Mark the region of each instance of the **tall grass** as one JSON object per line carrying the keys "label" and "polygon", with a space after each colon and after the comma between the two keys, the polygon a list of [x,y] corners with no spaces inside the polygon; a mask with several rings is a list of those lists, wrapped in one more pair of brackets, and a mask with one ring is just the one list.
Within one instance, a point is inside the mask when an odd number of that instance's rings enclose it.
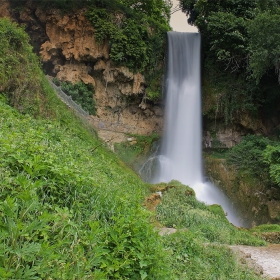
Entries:
{"label": "tall grass", "polygon": [[[142,279],[256,279],[247,270],[240,267],[227,249],[214,244],[204,245],[211,242],[255,244],[263,244],[260,240],[230,226],[218,208],[211,209],[198,202],[190,195],[186,196],[186,187],[180,186],[165,193],[156,215],[161,224],[182,228],[187,227],[187,231],[180,232],[172,236],[160,238],[150,222],[152,215],[141,205],[149,191],[148,187],[108,149],[101,144],[95,132],[80,119],[57,98],[40,69],[39,63],[28,44],[28,38],[22,29],[5,19],[0,19],[1,42],[0,65],[0,245],[0,279],[7,279]],[[229,263],[223,262],[226,257]]]}
{"label": "tall grass", "polygon": [[161,203],[156,207],[156,217],[158,222],[165,226],[179,229],[176,234],[170,235],[164,235],[164,241],[165,247],[170,256],[171,271],[174,279],[189,279],[194,280],[207,279],[261,279],[245,266],[240,264],[237,259],[228,248],[227,244],[265,245],[263,240],[253,235],[247,229],[238,229],[228,222],[222,209],[219,205],[208,206],[198,201],[188,187],[181,185],[179,182],[173,181],[168,184],[160,184],[161,188],[168,185],[173,187],[168,189],[163,194]]}
{"label": "tall grass", "polygon": [[226,218],[225,214],[222,209],[221,206],[217,205],[208,206],[201,202],[197,201],[194,195],[190,195],[188,191],[188,187],[179,184],[175,182],[170,183],[178,187],[168,189],[164,194],[162,198],[162,203],[157,208],[157,218],[164,226],[179,228],[186,228],[197,236],[201,242],[217,242],[223,244],[235,244],[258,245],[265,245],[264,241],[254,236],[246,229],[239,229],[232,225]]}
{"label": "tall grass", "polygon": [[70,110],[56,97],[40,69],[38,62],[28,44],[28,38],[24,31],[5,19],[1,19],[0,26],[2,50],[1,59],[8,68],[8,59],[14,60],[14,68],[9,72],[4,67],[0,69],[2,82],[0,108],[0,279],[146,279],[169,279],[165,252],[162,244],[149,222],[150,215],[141,205],[147,188],[132,171],[125,167],[114,154],[103,146],[99,146],[100,142],[95,133],[91,130]]}

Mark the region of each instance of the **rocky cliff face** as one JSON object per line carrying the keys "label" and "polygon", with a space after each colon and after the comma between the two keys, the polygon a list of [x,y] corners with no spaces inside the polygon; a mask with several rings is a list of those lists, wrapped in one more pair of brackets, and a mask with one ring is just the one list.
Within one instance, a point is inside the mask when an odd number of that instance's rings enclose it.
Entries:
{"label": "rocky cliff face", "polygon": [[245,112],[241,112],[230,122],[226,122],[225,117],[219,112],[219,108],[222,98],[220,94],[216,93],[214,94],[212,89],[209,89],[210,87],[205,81],[203,93],[202,97],[203,99],[203,104],[202,108],[204,120],[204,128],[203,141],[204,147],[209,148],[229,148],[234,146],[241,141],[242,136],[246,135],[249,133],[259,134],[262,135],[266,135],[274,129],[278,125],[272,122],[280,123],[275,120],[268,120],[266,124],[259,116],[254,118]]}
{"label": "rocky cliff face", "polygon": [[161,133],[163,124],[163,113],[160,107],[149,104],[145,98],[145,88],[146,86],[144,76],[139,73],[132,73],[128,68],[115,66],[109,58],[109,46],[107,41],[99,45],[94,38],[95,29],[85,16],[85,10],[79,10],[69,14],[64,14],[60,11],[55,9],[46,11],[41,9],[34,1],[28,1],[24,8],[17,11],[11,10],[8,0],[0,0],[0,17],[4,16],[12,18],[21,24],[25,25],[26,29],[30,36],[35,51],[40,54],[44,69],[49,76],[56,77],[63,81],[91,83],[95,89],[95,93],[94,97],[97,105],[97,112],[96,116],[92,116],[92,121],[100,131],[99,135],[106,140],[114,138],[113,142],[118,142],[126,140],[125,132],[136,134],[148,135],[154,132]]}
{"label": "rocky cliff face", "polygon": [[203,101],[202,111],[203,115],[204,131],[203,137],[204,147],[218,148],[223,147],[228,148],[232,147],[241,141],[242,136],[249,134],[265,135],[265,136],[273,134],[280,128],[280,106],[272,112],[270,112],[270,115],[265,117],[260,111],[255,112],[254,116],[245,110],[233,111],[230,113],[233,115],[231,120],[226,121],[225,113],[221,113],[221,103],[225,102],[223,94],[215,89],[210,87],[208,83],[204,81],[203,88],[203,93],[202,97]]}
{"label": "rocky cliff face", "polygon": [[[125,141],[127,139],[124,133],[129,132],[135,134],[148,135],[155,131],[161,134],[163,127],[163,112],[161,107],[147,102],[145,95],[145,89],[147,85],[143,76],[139,73],[132,73],[128,68],[115,66],[109,58],[109,47],[108,42],[99,45],[95,40],[95,29],[85,16],[85,10],[81,9],[71,14],[65,14],[58,10],[42,10],[35,1],[29,0],[23,9],[11,9],[9,0],[0,0],[0,16],[10,17],[20,23],[25,25],[35,51],[41,56],[43,66],[47,74],[64,81],[91,83],[95,89],[95,98],[97,106],[97,115],[92,117],[92,121],[98,130],[101,137],[106,140],[111,139],[115,142]],[[204,147],[231,147],[240,141],[242,136],[251,133],[268,135],[279,126],[280,116],[264,120],[259,117],[253,118],[244,112],[231,124],[225,124],[225,120],[219,116],[216,118],[215,108],[218,108],[219,101],[217,95],[203,95],[204,134],[203,141]]]}
{"label": "rocky cliff face", "polygon": [[253,226],[265,223],[280,223],[280,190],[275,188],[269,189],[261,184],[263,183],[248,177],[244,174],[238,172],[231,166],[227,165],[224,159],[221,159],[206,157],[205,162],[205,170],[210,179],[223,190],[230,199],[235,207],[241,212],[241,215],[248,226]]}

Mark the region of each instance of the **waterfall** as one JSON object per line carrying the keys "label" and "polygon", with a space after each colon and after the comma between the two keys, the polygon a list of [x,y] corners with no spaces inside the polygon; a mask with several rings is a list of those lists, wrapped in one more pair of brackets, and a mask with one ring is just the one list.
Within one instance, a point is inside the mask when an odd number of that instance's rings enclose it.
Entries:
{"label": "waterfall", "polygon": [[200,50],[201,38],[199,33],[190,33],[168,32],[167,36],[168,40],[168,57],[165,90],[166,99],[165,118],[165,126],[161,149],[158,159],[157,171],[152,181],[154,183],[165,182],[169,182],[174,179],[192,187],[195,191],[197,199],[208,204],[220,204],[228,215],[228,220],[236,225],[241,225],[230,202],[224,194],[215,186],[209,182],[204,182],[203,178],[202,157],[202,134],[201,105],[200,66]]}

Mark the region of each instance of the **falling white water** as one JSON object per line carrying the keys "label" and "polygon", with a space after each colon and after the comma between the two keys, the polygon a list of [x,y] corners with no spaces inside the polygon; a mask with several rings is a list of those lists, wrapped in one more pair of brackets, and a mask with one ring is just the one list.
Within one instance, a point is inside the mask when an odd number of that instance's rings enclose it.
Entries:
{"label": "falling white water", "polygon": [[224,194],[215,186],[211,183],[203,182],[202,153],[202,142],[201,133],[202,129],[201,114],[200,62],[200,45],[201,41],[199,33],[190,33],[168,32],[168,60],[165,92],[166,96],[165,123],[165,130],[160,155],[158,158],[159,163],[157,173],[152,181],[155,183],[160,182],[169,182],[174,179],[179,181],[191,187],[195,190],[197,199],[208,204],[220,204],[228,215],[228,220],[239,227],[241,223],[237,217],[231,204]]}

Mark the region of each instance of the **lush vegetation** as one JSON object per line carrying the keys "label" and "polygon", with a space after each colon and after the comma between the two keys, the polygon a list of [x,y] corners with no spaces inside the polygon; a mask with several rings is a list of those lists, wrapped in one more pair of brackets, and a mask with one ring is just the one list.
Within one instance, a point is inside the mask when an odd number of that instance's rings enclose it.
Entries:
{"label": "lush vegetation", "polygon": [[211,279],[239,279],[254,280],[261,279],[261,277],[254,274],[246,266],[241,266],[237,261],[235,256],[233,256],[231,250],[225,246],[216,243],[202,244],[196,237],[197,235],[188,231],[176,233],[168,237],[165,237],[165,241],[169,251],[172,255],[173,260],[172,265],[172,270],[176,279],[188,279],[192,280]]}
{"label": "lush vegetation", "polygon": [[[182,185],[179,182],[173,181],[168,184],[168,190],[163,193],[162,199],[162,203],[157,206],[156,213],[157,222],[169,227],[175,228],[179,231],[173,235],[164,237],[166,249],[171,253],[172,259],[172,269],[175,279],[259,279],[254,275],[244,267],[237,264],[229,249],[224,244],[235,244],[264,245],[265,242],[254,236],[247,230],[243,229],[238,229],[228,222],[222,209],[219,205],[208,206],[196,200],[191,189]],[[160,188],[165,187],[162,183]]]}
{"label": "lush vegetation", "polygon": [[[216,206],[209,207],[196,201],[193,195],[193,191],[177,182],[171,182],[171,188],[163,194],[162,201],[154,215],[143,207],[144,198],[148,195],[150,187],[153,191],[159,187],[146,185],[110,151],[103,147],[93,131],[88,127],[56,97],[40,69],[37,58],[32,54],[26,34],[14,24],[5,19],[0,19],[1,47],[0,60],[4,62],[7,68],[12,61],[13,70],[0,66],[1,87],[0,92],[0,279],[175,279],[259,279],[245,267],[239,265],[229,249],[217,243],[264,245],[263,241],[249,234],[249,231],[236,229],[227,221],[220,207]],[[161,237],[155,232],[152,221],[156,219],[158,224],[180,228],[187,228],[174,235]]]}
{"label": "lush vegetation", "polygon": [[[279,101],[279,55],[280,43],[279,30],[280,4],[278,0],[249,0],[245,1],[237,0],[214,1],[192,0],[180,0],[181,7],[189,17],[189,23],[197,26],[202,34],[203,38],[204,80],[216,94],[217,103],[213,109],[216,113],[215,117],[221,116],[228,121],[232,121],[237,119],[241,112],[245,111],[255,115],[259,113],[267,116],[277,109],[275,104]],[[203,88],[207,91],[207,87]]]}
{"label": "lush vegetation", "polygon": [[[1,191],[0,214],[0,279],[9,279],[144,279],[148,277],[152,279],[170,279],[162,243],[149,223],[149,214],[141,205],[147,188],[132,171],[126,168],[112,153],[101,147],[98,139],[64,106],[45,83],[38,90],[44,98],[43,101],[51,98],[49,119],[44,113],[38,115],[35,109],[36,119],[22,107],[23,114],[6,104],[8,97],[13,94],[12,89],[1,90],[0,110],[1,114],[0,131],[0,187]],[[6,20],[1,20],[0,30],[13,30],[14,41],[24,32]],[[14,61],[33,55],[29,46],[24,52],[16,53],[17,46],[9,45],[9,50],[14,53],[13,57]],[[33,98],[37,98],[36,91],[32,92],[33,75],[29,82],[30,97],[23,105],[30,101],[34,108]],[[43,76],[35,59],[33,76]],[[8,85],[12,83],[9,73],[1,72]],[[23,73],[27,72],[30,64],[19,64]],[[22,96],[26,93],[21,91]]]}
{"label": "lush vegetation", "polygon": [[221,244],[237,244],[260,245],[264,245],[265,243],[257,238],[249,234],[247,230],[239,229],[235,228],[232,224],[229,223],[221,206],[217,205],[208,206],[201,202],[197,201],[192,191],[188,187],[181,185],[177,182],[172,181],[168,184],[174,187],[169,189],[164,193],[161,204],[157,208],[157,219],[163,224],[168,227],[172,227],[180,229],[186,228],[195,235],[197,239],[205,243],[212,242],[217,242]]}
{"label": "lush vegetation", "polygon": [[19,28],[15,25],[10,24],[9,20],[3,19],[0,22],[0,38],[1,36],[0,45],[1,52],[0,75],[0,93],[4,93],[10,105],[16,107],[20,112],[33,114],[34,115],[50,115],[50,99],[46,99],[46,96],[42,93],[42,89],[46,90],[47,82],[43,78],[42,72],[40,70],[37,57],[32,52],[32,48],[29,44],[29,38],[23,29]]}
{"label": "lush vegetation", "polygon": [[240,171],[247,174],[253,178],[260,181],[269,188],[275,186],[280,187],[280,147],[279,142],[273,141],[261,136],[253,135],[248,135],[243,138],[241,142],[229,150],[226,154],[227,162],[233,165]]}
{"label": "lush vegetation", "polygon": [[87,112],[92,115],[95,115],[96,111],[95,103],[94,98],[94,89],[92,85],[90,84],[85,84],[82,82],[80,82],[73,84],[70,82],[62,82],[55,78],[53,81],[56,85],[61,87],[61,88],[67,95],[71,96],[74,101],[80,105]]}
{"label": "lush vegetation", "polygon": [[121,160],[127,164],[129,166],[133,168],[136,167],[139,169],[138,165],[142,158],[146,158],[148,156],[151,146],[155,141],[159,140],[159,135],[155,133],[154,133],[149,136],[145,136],[130,134],[128,134],[128,137],[133,141],[129,141],[115,144],[114,149],[117,154]]}
{"label": "lush vegetation", "polygon": [[31,116],[22,116],[1,101],[1,130],[0,137],[1,201],[0,205],[1,219],[1,249],[0,271],[1,279],[9,279],[13,277],[20,279],[125,279],[144,279],[145,274],[154,277],[167,274],[162,246],[148,221],[149,214],[141,207],[140,202],[145,192],[145,187],[133,173],[121,166],[119,161],[109,152],[100,149],[90,152],[99,143],[84,131],[73,126],[80,124],[74,122],[64,127],[55,121],[34,120]]}
{"label": "lush vegetation", "polygon": [[115,0],[113,1],[97,1],[95,7],[91,9],[86,13],[96,30],[95,38],[100,42],[108,39],[110,46],[110,58],[117,64],[124,65],[135,71],[139,71],[145,75],[146,81],[149,86],[146,96],[147,99],[154,100],[160,97],[160,89],[163,66],[166,32],[170,30],[169,24],[170,10],[170,5],[163,0],[150,1],[134,1],[136,0],[126,1]]}

